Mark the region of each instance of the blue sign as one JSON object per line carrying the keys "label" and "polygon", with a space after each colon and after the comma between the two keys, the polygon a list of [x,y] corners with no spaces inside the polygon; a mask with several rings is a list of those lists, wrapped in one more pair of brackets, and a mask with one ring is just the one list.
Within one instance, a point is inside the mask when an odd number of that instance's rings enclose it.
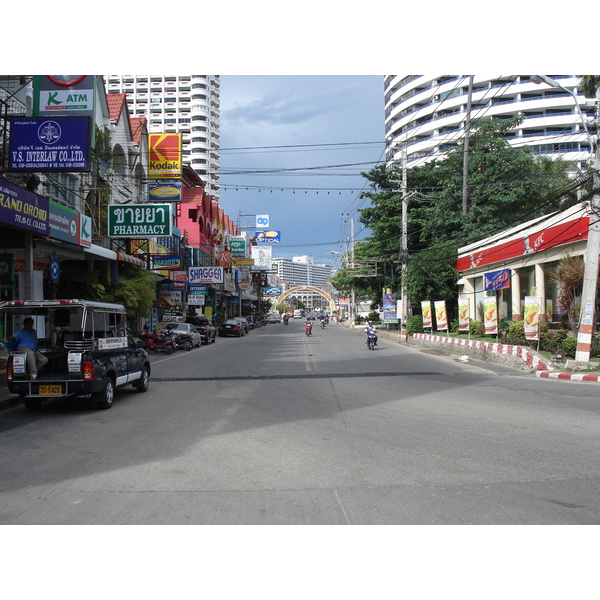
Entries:
{"label": "blue sign", "polygon": [[49,200],[0,178],[0,222],[45,236],[49,235]]}
{"label": "blue sign", "polygon": [[257,231],[255,234],[255,241],[258,243],[277,243],[281,242],[281,231]]}
{"label": "blue sign", "polygon": [[282,291],[280,287],[266,287],[264,290],[264,295],[269,296],[277,296],[281,295]]}
{"label": "blue sign", "polygon": [[53,283],[57,283],[59,279],[60,275],[60,267],[59,262],[55,259],[53,259],[50,264],[50,276],[51,280]]}
{"label": "blue sign", "polygon": [[12,118],[11,123],[11,133],[9,149],[9,170],[18,171],[89,171],[90,137],[90,120],[86,117],[56,117],[54,118]]}
{"label": "blue sign", "polygon": [[504,269],[504,270],[486,273],[484,275],[484,289],[487,291],[503,289],[510,287],[510,269]]}

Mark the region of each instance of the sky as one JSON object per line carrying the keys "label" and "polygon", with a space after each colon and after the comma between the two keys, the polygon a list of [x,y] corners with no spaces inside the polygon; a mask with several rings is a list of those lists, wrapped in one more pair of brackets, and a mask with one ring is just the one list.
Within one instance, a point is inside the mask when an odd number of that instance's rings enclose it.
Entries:
{"label": "sky", "polygon": [[270,215],[270,229],[281,232],[281,242],[272,244],[273,257],[313,256],[316,263],[333,264],[339,260],[331,252],[343,252],[350,240],[350,220],[354,219],[355,239],[362,239],[369,232],[361,228],[358,209],[366,204],[359,196],[369,183],[360,173],[371,169],[384,158],[383,76],[337,75],[283,75],[226,75],[221,77],[221,208],[247,232],[254,232],[255,215]]}

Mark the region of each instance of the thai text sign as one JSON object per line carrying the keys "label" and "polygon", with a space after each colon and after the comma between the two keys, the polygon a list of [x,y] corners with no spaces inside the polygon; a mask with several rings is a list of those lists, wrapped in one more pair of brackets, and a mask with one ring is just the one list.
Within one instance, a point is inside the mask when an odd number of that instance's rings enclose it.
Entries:
{"label": "thai text sign", "polygon": [[174,133],[148,133],[149,154],[148,177],[151,179],[165,179],[180,178],[182,173],[182,153],[181,146],[182,134]]}
{"label": "thai text sign", "polygon": [[49,235],[49,224],[48,220],[49,210],[49,200],[45,198],[4,180],[0,180],[0,222],[45,236]]}
{"label": "thai text sign", "polygon": [[484,289],[487,291],[503,289],[510,287],[510,269],[505,269],[499,271],[484,273]]}
{"label": "thai text sign", "polygon": [[110,204],[108,208],[108,237],[140,237],[171,236],[171,213],[169,204],[144,204],[129,206],[114,205]]}
{"label": "thai text sign", "polygon": [[188,284],[199,283],[208,283],[212,284],[224,282],[224,268],[212,266],[213,267],[192,267],[188,269]]}
{"label": "thai text sign", "polygon": [[92,116],[94,109],[94,92],[96,75],[40,75],[34,77],[34,116],[74,116],[79,115]]}
{"label": "thai text sign", "polygon": [[34,119],[14,118],[11,122],[11,133],[9,151],[9,170],[20,171],[86,171],[89,167],[89,142],[90,122],[87,117],[70,117],[72,118]]}
{"label": "thai text sign", "polygon": [[49,220],[50,238],[58,239],[73,244],[79,244],[80,237],[79,232],[80,220],[78,211],[68,207],[59,204],[53,201],[49,201]]}

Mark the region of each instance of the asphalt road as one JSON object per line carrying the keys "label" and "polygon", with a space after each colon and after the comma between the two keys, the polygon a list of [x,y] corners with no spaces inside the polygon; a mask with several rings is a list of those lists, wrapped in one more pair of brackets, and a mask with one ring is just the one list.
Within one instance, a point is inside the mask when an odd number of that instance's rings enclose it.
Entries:
{"label": "asphalt road", "polygon": [[305,337],[303,323],[293,320],[289,325],[271,324],[242,338],[218,338],[215,344],[168,356],[153,356],[151,386],[145,395],[128,388],[117,393],[112,409],[100,412],[87,401],[53,401],[34,414],[17,405],[0,411],[0,524],[62,524],[333,525],[600,524],[600,406],[597,384],[542,380],[521,371],[476,362],[460,363],[450,356],[438,356],[381,338],[376,350],[368,351],[362,335],[335,324]]}

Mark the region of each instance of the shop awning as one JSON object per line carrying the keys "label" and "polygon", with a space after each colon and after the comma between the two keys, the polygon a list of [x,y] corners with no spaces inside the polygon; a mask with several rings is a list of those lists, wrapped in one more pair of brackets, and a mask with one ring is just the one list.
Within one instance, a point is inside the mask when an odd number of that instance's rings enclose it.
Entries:
{"label": "shop awning", "polygon": [[117,258],[119,260],[133,264],[143,267],[146,267],[146,262],[143,260],[128,254],[119,252],[116,252]]}

